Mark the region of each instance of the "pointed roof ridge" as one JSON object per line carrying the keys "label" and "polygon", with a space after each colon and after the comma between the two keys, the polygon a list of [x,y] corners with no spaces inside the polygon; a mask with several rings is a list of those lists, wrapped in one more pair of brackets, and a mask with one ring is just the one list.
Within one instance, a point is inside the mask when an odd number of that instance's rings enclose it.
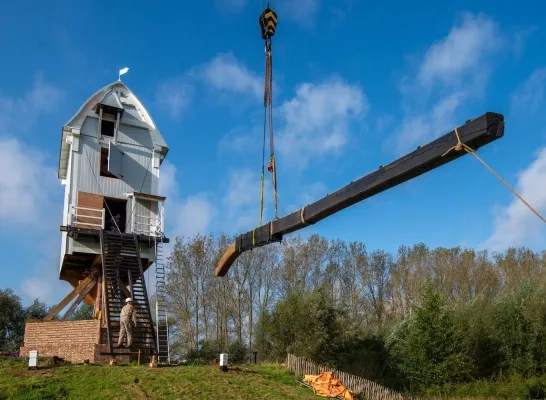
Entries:
{"label": "pointed roof ridge", "polygon": [[87,99],[63,126],[61,137],[61,148],[60,152],[58,177],[63,180],[66,176],[69,145],[66,141],[67,133],[64,128],[81,129],[84,121],[86,117],[92,114],[96,117],[96,108],[99,103],[109,107],[121,108],[123,115],[126,109],[121,99],[125,93],[129,100],[127,104],[131,104],[138,109],[138,112],[144,121],[135,118],[129,122],[135,126],[140,126],[149,130],[154,149],[159,150],[162,156],[160,160],[160,166],[169,151],[169,147],[156,125],[147,109],[131,89],[122,80],[117,80],[101,88],[91,95]]}
{"label": "pointed roof ridge", "polygon": [[100,104],[120,109],[124,108],[118,95],[115,89],[111,88],[104,96],[102,100],[98,103]]}

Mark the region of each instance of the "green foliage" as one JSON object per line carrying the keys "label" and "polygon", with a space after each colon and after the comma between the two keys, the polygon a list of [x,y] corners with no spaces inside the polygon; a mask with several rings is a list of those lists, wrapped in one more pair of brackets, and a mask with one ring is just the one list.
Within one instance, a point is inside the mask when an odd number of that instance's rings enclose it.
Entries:
{"label": "green foliage", "polygon": [[435,291],[430,281],[426,286],[421,306],[416,307],[415,313],[410,320],[400,326],[397,338],[392,342],[391,351],[397,368],[408,382],[410,389],[423,390],[440,382],[449,383],[455,383],[460,382],[469,376],[472,367],[470,358],[463,351],[463,337],[456,328],[452,314],[446,307],[442,295]]}
{"label": "green foliage", "polygon": [[545,371],[545,350],[546,338],[545,334],[546,308],[545,296],[546,291],[543,285],[525,283],[503,294],[495,301],[492,312],[492,323],[490,327],[490,338],[497,346],[500,358],[496,373],[504,375],[518,374],[528,377],[533,376],[538,372]]}
{"label": "green foliage", "polygon": [[245,363],[249,361],[249,352],[248,347],[238,341],[234,341],[229,345],[227,353],[228,353],[230,363],[237,364]]}
{"label": "green foliage", "polygon": [[388,369],[389,354],[382,337],[369,332],[355,332],[353,337],[346,340],[340,348],[337,354],[336,366],[341,370],[358,376],[362,376],[375,381],[382,381]]}
{"label": "green foliage", "polygon": [[31,305],[25,310],[25,318],[28,319],[43,319],[48,313],[51,307],[49,307],[46,303],[42,302],[41,302],[37,299],[35,299]]}
{"label": "green foliage", "polygon": [[543,375],[529,378],[525,378],[520,375],[512,375],[502,380],[489,380],[483,379],[471,382],[456,385],[446,384],[425,390],[425,395],[436,396],[446,396],[453,399],[470,397],[504,399],[542,399],[546,397],[546,375]]}
{"label": "green foliage", "polygon": [[257,343],[260,353],[273,359],[283,360],[288,352],[313,359],[315,362],[335,365],[339,360],[338,352],[343,348],[345,336],[349,333],[343,323],[345,318],[343,311],[336,308],[325,291],[320,288],[310,293],[291,292],[286,299],[277,303],[273,311],[269,314],[264,314],[258,324],[258,336]]}
{"label": "green foliage", "polygon": [[14,351],[18,350],[23,339],[24,331],[24,325],[25,311],[21,303],[21,299],[10,289],[0,289],[0,350],[7,351]]}
{"label": "green foliage", "polygon": [[94,307],[86,303],[82,303],[73,313],[70,318],[70,320],[87,320],[92,318],[93,311]]}

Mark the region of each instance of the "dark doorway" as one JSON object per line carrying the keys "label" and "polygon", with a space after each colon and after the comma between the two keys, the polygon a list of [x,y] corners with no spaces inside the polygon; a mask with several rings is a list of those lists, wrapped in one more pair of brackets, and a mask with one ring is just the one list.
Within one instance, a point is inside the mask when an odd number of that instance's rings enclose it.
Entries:
{"label": "dark doorway", "polygon": [[125,227],[127,216],[127,200],[118,199],[114,198],[104,198],[105,217],[106,221],[105,228],[106,230],[117,231],[116,224],[118,225],[121,232],[125,232]]}

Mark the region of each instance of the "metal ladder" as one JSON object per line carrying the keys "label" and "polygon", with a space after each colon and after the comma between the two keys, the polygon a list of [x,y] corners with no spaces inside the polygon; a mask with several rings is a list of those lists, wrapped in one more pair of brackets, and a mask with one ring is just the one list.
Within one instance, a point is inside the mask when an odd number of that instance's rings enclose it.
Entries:
{"label": "metal ladder", "polygon": [[154,235],[155,261],[156,294],[156,315],[158,355],[158,362],[165,361],[170,364],[170,353],[169,338],[168,323],[166,299],[165,274],[164,257],[162,236],[159,232],[160,238],[159,242],[157,235]]}

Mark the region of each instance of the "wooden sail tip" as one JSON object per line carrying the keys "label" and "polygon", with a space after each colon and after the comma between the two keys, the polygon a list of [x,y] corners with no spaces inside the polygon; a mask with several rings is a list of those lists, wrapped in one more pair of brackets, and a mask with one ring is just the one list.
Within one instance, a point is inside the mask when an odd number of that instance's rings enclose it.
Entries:
{"label": "wooden sail tip", "polygon": [[216,276],[220,276],[221,277],[226,275],[229,269],[241,253],[241,252],[237,250],[236,244],[234,241],[226,250],[223,255],[218,264],[215,271]]}

